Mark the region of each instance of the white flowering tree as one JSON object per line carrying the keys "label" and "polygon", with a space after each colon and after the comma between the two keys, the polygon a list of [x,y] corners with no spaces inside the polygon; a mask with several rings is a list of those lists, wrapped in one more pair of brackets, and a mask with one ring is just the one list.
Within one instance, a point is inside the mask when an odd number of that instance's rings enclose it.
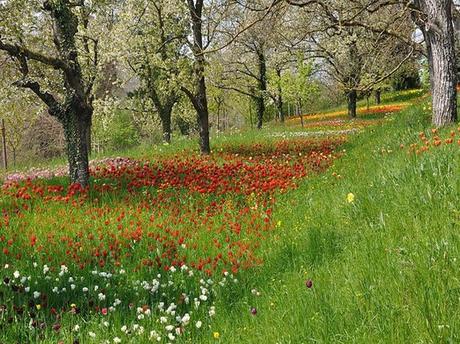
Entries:
{"label": "white flowering tree", "polygon": [[99,40],[105,37],[102,33],[108,30],[102,23],[109,1],[94,2],[90,1],[51,0],[43,1],[33,0],[29,1],[13,0],[0,2],[0,59],[4,59],[10,67],[15,69],[16,78],[9,81],[17,87],[27,89],[46,106],[50,115],[58,119],[63,126],[67,145],[70,179],[72,183],[78,183],[85,188],[89,183],[89,165],[88,160],[90,136],[93,111],[94,90],[99,70]]}
{"label": "white flowering tree", "polygon": [[115,27],[116,32],[112,46],[114,53],[114,58],[119,60],[123,68],[128,71],[125,79],[137,78],[140,82],[134,93],[136,97],[148,99],[152,105],[160,120],[162,126],[163,140],[168,143],[171,141],[171,118],[173,110],[182,93],[180,89],[181,85],[190,79],[191,71],[186,53],[186,41],[189,30],[188,25],[186,8],[183,2],[178,0],[149,0],[145,1],[133,0],[126,0],[121,8],[120,15]]}

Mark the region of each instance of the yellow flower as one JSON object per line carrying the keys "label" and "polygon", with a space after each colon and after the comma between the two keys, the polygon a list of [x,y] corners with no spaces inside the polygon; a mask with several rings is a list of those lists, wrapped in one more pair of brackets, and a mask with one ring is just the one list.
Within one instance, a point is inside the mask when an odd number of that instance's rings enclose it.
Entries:
{"label": "yellow flower", "polygon": [[41,309],[41,305],[39,304],[37,304],[36,307],[37,310],[40,310]]}
{"label": "yellow flower", "polygon": [[282,222],[280,219],[277,223],[277,227],[280,227],[282,223]]}
{"label": "yellow flower", "polygon": [[213,332],[213,336],[215,339],[219,339],[220,335],[220,333],[218,332]]}
{"label": "yellow flower", "polygon": [[348,193],[347,196],[347,202],[349,203],[353,203],[355,199],[355,195],[352,193]]}
{"label": "yellow flower", "polygon": [[71,308],[76,308],[76,304],[72,303],[74,304],[71,304]]}

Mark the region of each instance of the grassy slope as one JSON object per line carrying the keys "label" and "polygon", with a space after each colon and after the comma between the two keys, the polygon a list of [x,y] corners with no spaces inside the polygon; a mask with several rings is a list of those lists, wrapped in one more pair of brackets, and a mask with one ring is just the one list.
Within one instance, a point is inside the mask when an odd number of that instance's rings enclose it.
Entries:
{"label": "grassy slope", "polygon": [[[416,157],[399,148],[400,144],[418,142],[417,134],[428,127],[429,120],[420,107],[413,107],[394,117],[397,119],[352,138],[346,147],[346,153],[327,174],[306,180],[299,189],[280,198],[276,216],[281,222],[279,237],[274,242],[266,243],[266,265],[240,282],[241,290],[237,291],[217,308],[229,310],[220,314],[211,331],[220,331],[222,343],[261,343],[354,342],[362,343],[443,342],[460,342],[460,294],[459,263],[457,259],[460,255],[460,209],[459,205],[460,183],[460,159],[458,146],[437,148],[436,152]],[[346,203],[346,196],[351,191],[357,198],[353,204]],[[312,289],[305,288],[305,278],[311,278],[314,285]],[[249,311],[250,306],[258,307],[258,315],[252,316]],[[261,292],[261,297],[254,297],[250,291],[253,287]],[[340,180],[330,174],[334,171],[343,176]],[[210,335],[202,341],[213,341]]]}
{"label": "grassy slope", "polygon": [[[459,204],[460,184],[460,158],[458,146],[441,146],[432,153],[416,156],[407,153],[409,143],[418,142],[418,132],[429,129],[429,119],[418,105],[393,116],[394,120],[351,137],[344,148],[346,152],[327,173],[304,180],[299,189],[278,197],[275,219],[280,222],[279,232],[272,241],[263,243],[265,250],[265,265],[253,271],[243,273],[237,287],[230,288],[217,305],[218,314],[209,329],[189,342],[196,343],[347,343],[460,342],[460,295],[459,262],[455,259],[460,256],[460,208]],[[261,132],[249,131],[229,137],[223,135],[214,141],[216,149],[223,144],[240,144],[262,139],[269,134],[269,130]],[[182,147],[191,147],[188,140],[176,145],[158,147],[146,157],[176,153]],[[134,157],[145,157],[146,151],[141,148],[123,155]],[[346,198],[351,191],[356,197],[354,204],[347,203]],[[308,278],[313,279],[313,289],[307,289],[304,282]],[[256,307],[258,312],[256,316],[250,314],[249,307]],[[250,289],[256,289],[262,294],[258,297],[252,294]],[[220,340],[213,339],[213,332],[220,332]],[[332,172],[340,174],[342,178],[333,177]],[[405,144],[404,150],[399,148],[401,143]]]}

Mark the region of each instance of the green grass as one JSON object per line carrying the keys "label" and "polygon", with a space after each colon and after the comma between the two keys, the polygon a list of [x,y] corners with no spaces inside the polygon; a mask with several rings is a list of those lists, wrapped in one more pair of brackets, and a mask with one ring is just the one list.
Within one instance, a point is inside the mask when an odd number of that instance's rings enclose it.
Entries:
{"label": "green grass", "polygon": [[[412,90],[396,91],[382,92],[381,97],[381,105],[388,105],[396,103],[409,102],[416,100],[422,96],[426,91],[422,89],[410,89]],[[329,107],[325,109],[320,109],[319,111],[315,111],[312,113],[325,112],[333,112],[338,111],[347,110],[347,106],[346,102],[335,107]],[[358,100],[357,105],[358,108],[365,108],[367,105],[367,100],[364,96],[364,98]],[[369,106],[377,106],[374,95],[369,98]]]}
{"label": "green grass", "polygon": [[[418,141],[417,134],[429,127],[429,120],[420,107],[413,107],[396,116],[394,120],[352,138],[345,147],[346,153],[327,174],[306,180],[302,187],[279,198],[275,218],[282,222],[278,239],[265,244],[266,254],[264,267],[247,276],[242,282],[240,294],[220,305],[219,309],[227,309],[212,326],[212,330],[221,332],[222,343],[421,343],[433,342],[455,343],[460,341],[460,279],[459,274],[460,232],[460,154],[458,147],[443,147],[426,155],[416,156],[399,147]],[[346,195],[351,192],[357,197],[352,205],[346,201]],[[313,289],[307,289],[304,282],[308,278],[313,279]],[[253,296],[250,291],[254,287],[262,293],[260,297]],[[254,317],[248,311],[251,306],[257,307],[258,313]],[[341,174],[342,180],[332,176],[332,171]],[[202,342],[215,342],[210,335]]]}
{"label": "green grass", "polygon": [[[237,284],[231,284],[216,295],[217,316],[200,332],[191,327],[192,335],[179,338],[179,342],[200,343],[445,343],[460,343],[460,198],[460,149],[456,142],[460,134],[456,136],[454,144],[431,149],[428,153],[417,155],[409,152],[409,145],[419,142],[418,133],[424,130],[431,137],[429,117],[420,104],[386,118],[383,124],[368,128],[352,137],[341,147],[342,155],[327,172],[304,179],[299,188],[276,196],[273,218],[278,225],[275,234],[261,243],[264,261],[263,266],[239,273]],[[218,151],[229,145],[235,146],[274,140],[271,134],[280,131],[279,127],[270,127],[260,131],[246,131],[230,136],[222,135],[213,139],[214,150]],[[157,146],[152,150],[143,147],[116,155],[154,160],[180,152],[184,149],[194,150],[189,141],[183,140],[170,146]],[[100,327],[100,317],[89,318],[84,321],[85,329],[114,337],[124,322],[123,313],[111,317],[111,331]],[[117,196],[110,195],[99,201],[110,206],[123,206],[125,192]],[[67,205],[61,205],[47,211],[54,217]],[[73,317],[65,316],[63,328],[72,328]],[[56,343],[56,336],[43,338],[43,343]],[[444,129],[439,135],[446,138],[454,127]],[[21,333],[23,340],[32,341],[39,339]],[[306,279],[313,280],[313,288],[307,288],[305,284]],[[64,331],[63,336],[70,342],[73,335]],[[351,203],[346,200],[350,192],[356,197]],[[256,316],[250,313],[252,306],[258,310]],[[390,101],[403,101],[396,94]],[[38,219],[27,217],[31,224]],[[15,330],[10,328],[10,339]],[[220,338],[213,338],[216,331]],[[133,291],[123,290],[128,295]]]}

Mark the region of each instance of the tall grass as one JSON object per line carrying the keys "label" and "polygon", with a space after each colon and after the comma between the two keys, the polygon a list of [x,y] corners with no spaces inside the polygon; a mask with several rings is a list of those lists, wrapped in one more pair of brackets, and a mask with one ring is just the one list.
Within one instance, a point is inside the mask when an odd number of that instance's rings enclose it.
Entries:
{"label": "tall grass", "polygon": [[[241,283],[241,291],[218,308],[228,309],[213,326],[213,330],[222,332],[222,342],[230,343],[460,343],[460,276],[459,272],[460,244],[460,150],[457,144],[440,148],[423,155],[408,153],[407,145],[418,141],[417,135],[421,131],[427,131],[429,120],[421,107],[413,107],[396,116],[394,120],[352,138],[344,148],[344,155],[327,174],[307,179],[300,188],[279,198],[275,217],[281,224],[278,237],[274,241],[265,243],[265,266],[246,276]],[[355,202],[347,203],[347,193],[355,194]],[[307,279],[314,281],[311,289],[304,286]],[[254,288],[261,292],[258,298],[249,291]],[[257,307],[257,316],[249,312],[250,307]],[[213,341],[210,336],[202,341]]]}

